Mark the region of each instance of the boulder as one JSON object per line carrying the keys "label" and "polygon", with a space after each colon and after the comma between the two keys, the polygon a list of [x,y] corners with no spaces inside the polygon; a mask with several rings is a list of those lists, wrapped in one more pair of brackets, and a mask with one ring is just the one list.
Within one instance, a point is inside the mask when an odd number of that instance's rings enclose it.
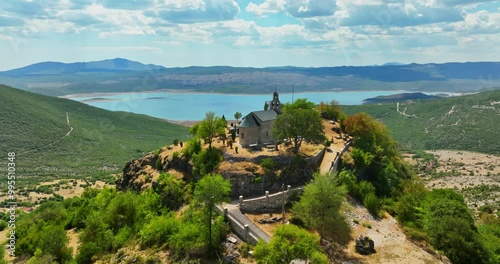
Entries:
{"label": "boulder", "polygon": [[357,253],[364,255],[368,255],[376,252],[374,248],[374,241],[367,236],[363,237],[363,235],[359,235],[361,236],[354,242],[356,243],[355,248]]}

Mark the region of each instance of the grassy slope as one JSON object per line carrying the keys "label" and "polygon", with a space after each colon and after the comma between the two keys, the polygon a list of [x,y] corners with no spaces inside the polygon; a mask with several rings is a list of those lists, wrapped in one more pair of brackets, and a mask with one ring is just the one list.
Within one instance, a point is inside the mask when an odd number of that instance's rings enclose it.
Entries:
{"label": "grassy slope", "polygon": [[[170,144],[176,138],[183,139],[187,133],[187,128],[142,115],[120,112],[113,112],[96,108],[74,101],[35,94],[0,85],[0,143],[1,155],[6,157],[7,152],[15,151],[18,155],[16,162],[18,175],[45,178],[49,176],[86,176],[95,175],[101,172],[104,166],[111,167],[113,171],[120,170],[129,159],[139,157],[145,152]],[[69,130],[66,119],[66,113],[69,113],[69,119],[73,130],[69,136],[63,137]],[[0,170],[4,170],[6,166],[1,165]]]}
{"label": "grassy slope", "polygon": [[[403,111],[407,106],[406,114],[417,116],[413,117],[403,116],[396,111],[396,103],[375,105],[343,106],[343,110],[348,114],[359,112],[367,112],[386,124],[395,137],[405,149],[446,149],[467,150],[500,155],[500,104],[491,104],[495,102],[500,102],[500,90],[493,91],[453,98],[419,101],[409,104],[402,104],[399,109]],[[453,106],[455,111],[448,115]]]}

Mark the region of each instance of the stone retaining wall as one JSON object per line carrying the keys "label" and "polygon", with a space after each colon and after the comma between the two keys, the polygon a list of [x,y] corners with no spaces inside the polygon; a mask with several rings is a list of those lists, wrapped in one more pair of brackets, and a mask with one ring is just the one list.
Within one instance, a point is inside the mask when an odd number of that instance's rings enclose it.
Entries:
{"label": "stone retaining wall", "polygon": [[249,227],[249,226],[239,222],[235,217],[233,217],[231,213],[226,210],[228,209],[224,209],[218,206],[216,206],[216,212],[220,215],[224,215],[226,216],[231,229],[236,235],[244,241],[250,244],[255,245],[256,245],[259,240],[258,236],[254,234],[253,233]]}
{"label": "stone retaining wall", "polygon": [[284,192],[280,192],[272,194],[266,193],[266,195],[261,197],[251,199],[243,200],[243,196],[240,196],[240,200],[239,207],[242,213],[274,213],[282,211],[283,204],[286,204],[290,202],[292,198],[301,195],[304,187],[299,187],[294,189],[288,188]]}
{"label": "stone retaining wall", "polygon": [[341,157],[343,154],[350,146],[353,141],[351,140],[347,142],[341,150],[340,152],[337,152],[337,156],[335,158],[332,162],[332,164],[329,171],[330,173],[334,173],[337,172],[339,164],[341,160]]}

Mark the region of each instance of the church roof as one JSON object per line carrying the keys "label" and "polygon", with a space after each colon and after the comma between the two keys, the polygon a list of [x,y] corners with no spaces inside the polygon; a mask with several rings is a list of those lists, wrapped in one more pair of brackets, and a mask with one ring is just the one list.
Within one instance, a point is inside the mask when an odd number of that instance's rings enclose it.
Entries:
{"label": "church roof", "polygon": [[239,127],[253,127],[260,126],[262,122],[273,120],[275,120],[277,116],[277,113],[273,110],[264,110],[260,111],[255,111],[250,113],[244,117],[242,122]]}

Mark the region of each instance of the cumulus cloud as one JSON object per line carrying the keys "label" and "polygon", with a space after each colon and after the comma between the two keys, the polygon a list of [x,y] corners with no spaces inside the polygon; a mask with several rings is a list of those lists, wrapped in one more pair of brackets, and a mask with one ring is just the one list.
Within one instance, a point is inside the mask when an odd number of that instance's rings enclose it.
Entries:
{"label": "cumulus cloud", "polygon": [[285,6],[285,0],[265,0],[264,2],[258,5],[252,2],[249,3],[246,8],[246,11],[260,17],[264,16],[267,14],[273,13],[277,13],[283,10]]}
{"label": "cumulus cloud", "polygon": [[102,5],[108,8],[115,9],[135,10],[139,10],[144,9],[151,7],[154,2],[154,0],[129,0],[125,1],[107,0],[102,0]]}
{"label": "cumulus cloud", "polygon": [[435,8],[410,4],[379,4],[381,5],[348,6],[348,16],[341,21],[341,25],[347,26],[368,25],[376,25],[384,27],[393,26],[400,27],[429,24],[443,22],[454,22],[463,20],[463,16],[458,10],[450,8]]}
{"label": "cumulus cloud", "polygon": [[336,8],[336,4],[335,0],[270,0],[266,0],[260,4],[256,4],[252,2],[249,3],[246,8],[246,11],[260,17],[265,16],[268,14],[281,12],[286,11],[290,15],[294,17],[301,18],[323,16],[327,16],[331,15],[335,12]]}
{"label": "cumulus cloud", "polygon": [[435,4],[442,6],[454,6],[467,5],[471,5],[480,3],[485,2],[495,2],[499,0],[435,0],[430,2],[435,2]]}
{"label": "cumulus cloud", "polygon": [[336,1],[332,0],[289,0],[287,3],[287,10],[292,16],[302,18],[308,17],[327,16],[331,15],[335,12],[336,8]]}
{"label": "cumulus cloud", "polygon": [[171,1],[167,1],[167,5],[145,13],[150,16],[155,16],[165,21],[176,23],[191,23],[208,22],[229,20],[234,19],[236,15],[240,12],[239,5],[233,0],[207,0],[203,1],[199,0],[179,1],[169,0]]}

